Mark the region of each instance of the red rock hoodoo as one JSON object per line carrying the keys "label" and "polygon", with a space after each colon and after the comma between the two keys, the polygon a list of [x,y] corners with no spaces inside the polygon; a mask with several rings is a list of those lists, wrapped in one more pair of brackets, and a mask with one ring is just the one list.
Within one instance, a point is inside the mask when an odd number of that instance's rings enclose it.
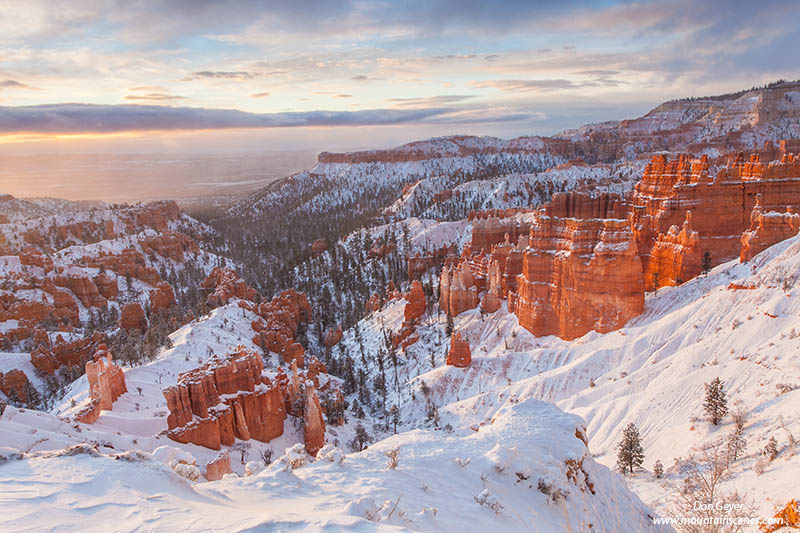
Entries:
{"label": "red rock hoodoo", "polygon": [[256,291],[247,285],[234,270],[227,268],[215,267],[206,279],[202,282],[202,288],[210,292],[207,298],[210,304],[217,306],[225,304],[229,299],[234,298],[252,301],[256,299]]}
{"label": "red rock hoodoo", "polygon": [[314,241],[311,248],[312,254],[312,258],[316,258],[323,254],[328,248],[328,244],[327,239],[321,238]]}
{"label": "red rock hoodoo", "polygon": [[454,332],[451,337],[450,346],[446,360],[446,364],[462,368],[470,366],[471,362],[471,352],[469,344],[461,335],[459,332]]}
{"label": "red rock hoodoo", "polygon": [[758,194],[756,204],[751,214],[751,224],[749,229],[742,234],[741,243],[740,262],[746,262],[762,251],[776,243],[796,235],[800,229],[800,214],[797,214],[793,208],[787,208],[787,212],[764,212],[761,203],[761,198]]}
{"label": "red rock hoodoo", "polygon": [[137,330],[144,332],[147,330],[147,320],[141,305],[137,302],[133,302],[125,305],[121,310],[119,322],[120,327],[128,331]]}
{"label": "red rock hoodoo", "polygon": [[263,364],[259,355],[242,350],[223,359],[215,358],[200,368],[181,374],[176,385],[163,390],[169,412],[168,421],[169,437],[178,442],[191,443],[218,450],[221,445],[232,445],[237,437],[245,441],[251,438],[264,442],[268,442],[283,433],[283,423],[286,417],[286,410],[284,396],[278,383],[274,385],[262,376]]}
{"label": "red rock hoodoo", "polygon": [[426,310],[426,299],[422,284],[417,280],[412,282],[410,290],[406,297],[407,302],[404,309],[404,321],[410,323],[414,323],[420,319]]}
{"label": "red rock hoodoo", "polygon": [[640,314],[644,307],[643,269],[628,220],[559,218],[542,215],[538,217],[530,231],[529,246],[524,253],[522,274],[517,277],[517,293],[510,304],[523,327],[535,335],[556,335],[565,339],[574,339],[592,330],[607,332],[620,328],[630,319]]}
{"label": "red rock hoodoo", "polygon": [[323,345],[329,348],[334,346],[340,342],[343,336],[343,331],[341,326],[334,329],[332,328],[326,331],[323,341]]}
{"label": "red rock hoodoo", "polygon": [[304,422],[304,439],[306,452],[315,457],[317,453],[324,445],[325,441],[325,424],[323,418],[319,400],[312,381],[306,383],[305,393]]}
{"label": "red rock hoodoo", "polygon": [[27,399],[27,392],[29,385],[29,381],[26,374],[22,370],[14,369],[4,373],[0,372],[0,390],[8,397],[14,396],[21,402],[25,402]]}
{"label": "red rock hoodoo", "polygon": [[121,368],[113,364],[112,357],[105,345],[100,345],[92,360],[86,363],[86,373],[89,384],[90,398],[90,405],[79,412],[76,416],[77,421],[92,424],[98,419],[102,410],[111,410],[114,401],[127,391],[124,373]]}
{"label": "red rock hoodoo", "polygon": [[176,304],[175,294],[171,286],[166,282],[161,281],[149,294],[151,312],[156,313],[169,308]]}
{"label": "red rock hoodoo", "polygon": [[229,453],[227,452],[222,453],[216,458],[206,464],[205,478],[209,481],[214,481],[222,479],[225,474],[233,473],[232,472]]}
{"label": "red rock hoodoo", "polygon": [[[787,207],[800,207],[800,158],[793,158],[789,153],[780,161],[765,163],[754,153],[746,162],[743,154],[730,158],[727,165],[719,170],[715,178],[710,177],[708,159],[692,160],[687,154],[670,161],[663,155],[656,155],[647,166],[631,197],[633,208],[633,228],[646,271],[653,271],[648,265],[658,236],[669,232],[669,228],[674,225],[680,227],[686,218],[687,210],[692,212],[691,226],[697,233],[700,258],[710,253],[711,267],[740,256],[741,234],[751,227],[751,213],[755,206],[757,195],[761,195],[761,211],[785,212]],[[658,276],[665,279],[671,276]]]}

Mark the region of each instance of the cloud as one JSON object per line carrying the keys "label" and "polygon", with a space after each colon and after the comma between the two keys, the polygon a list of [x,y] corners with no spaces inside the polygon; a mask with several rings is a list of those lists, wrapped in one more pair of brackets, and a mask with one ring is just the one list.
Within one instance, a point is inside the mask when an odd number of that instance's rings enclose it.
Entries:
{"label": "cloud", "polygon": [[504,80],[473,81],[469,83],[470,86],[478,89],[491,88],[496,88],[508,91],[520,91],[541,90],[546,91],[550,90],[571,89],[582,86],[566,79],[517,80],[513,79],[506,79]]}
{"label": "cloud", "polygon": [[26,84],[15,80],[8,79],[0,81],[0,89],[5,89],[9,88],[16,89],[39,90],[39,89]]}
{"label": "cloud", "polygon": [[339,98],[351,98],[354,96],[351,94],[338,94],[334,97]]}
{"label": "cloud", "polygon": [[143,85],[141,86],[135,86],[127,88],[127,92],[161,92],[165,93],[169,91],[162,86],[148,85]]}
{"label": "cloud", "polygon": [[257,92],[259,93],[254,93],[250,95],[253,98],[261,98],[266,97],[270,95],[270,92]]}
{"label": "cloud", "polygon": [[214,79],[237,80],[239,81],[253,79],[256,74],[246,71],[196,71],[185,77],[183,81],[190,81],[206,79]]}
{"label": "cloud", "polygon": [[470,82],[470,86],[478,89],[491,88],[497,88],[506,91],[536,91],[541,92],[574,89],[589,87],[615,87],[628,84],[627,82],[611,78],[607,76],[601,76],[594,79],[578,82],[562,79],[519,80],[511,79],[496,80],[474,81]]}
{"label": "cloud", "polygon": [[422,97],[396,98],[389,98],[385,101],[395,104],[396,107],[421,107],[447,105],[448,104],[461,102],[476,97],[476,95],[436,95],[438,96]]}
{"label": "cloud", "polygon": [[319,126],[367,126],[417,123],[450,113],[451,109],[438,108],[416,109],[375,109],[359,111],[320,111],[259,114],[234,110],[143,105],[50,104],[34,106],[0,107],[0,134],[35,133],[48,134],[111,133],[138,131],[158,131]]}
{"label": "cloud", "polygon": [[156,101],[179,100],[186,99],[187,97],[168,94],[162,93],[148,93],[144,94],[131,94],[125,95],[124,99],[129,100]]}

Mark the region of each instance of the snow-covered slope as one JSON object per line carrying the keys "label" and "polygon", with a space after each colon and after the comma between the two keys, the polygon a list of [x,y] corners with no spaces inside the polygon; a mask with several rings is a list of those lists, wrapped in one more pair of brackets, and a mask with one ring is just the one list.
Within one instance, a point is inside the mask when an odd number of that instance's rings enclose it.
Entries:
{"label": "snow-covered slope", "polygon": [[[736,462],[722,489],[754,497],[763,516],[771,515],[775,504],[786,502],[786,490],[800,466],[800,460],[788,447],[789,438],[780,423],[796,436],[800,431],[800,350],[800,290],[797,273],[800,269],[800,236],[773,246],[746,264],[731,262],[715,268],[709,275],[647,296],[645,313],[620,330],[606,334],[591,333],[571,342],[552,337],[535,338],[518,325],[517,319],[504,308],[483,318],[478,310],[468,311],[455,318],[455,328],[470,341],[473,362],[467,370],[440,366],[447,347],[443,316],[430,316],[418,330],[421,341],[409,348],[400,369],[400,383],[410,381],[411,387],[390,388],[390,404],[396,401],[403,405],[403,420],[423,425],[424,408],[411,398],[420,395],[422,380],[427,384],[430,403],[437,407],[440,424],[479,424],[491,418],[499,407],[531,397],[556,403],[564,410],[581,415],[587,424],[590,449],[600,462],[613,467],[622,427],[633,421],[641,430],[648,471],[657,459],[667,467],[700,447],[729,436],[733,423],[727,418],[719,428],[705,421],[703,412],[704,384],[719,376],[725,386],[731,410],[741,407],[748,414],[744,432],[748,443],[746,457]],[[651,474],[636,474],[634,484],[657,511],[664,512],[668,496],[681,482],[675,471],[657,484]],[[402,319],[402,301],[397,301],[359,325],[361,338],[371,338],[369,331],[398,330]],[[770,436],[779,442],[779,459],[767,465],[766,473],[757,477],[754,467]],[[344,343],[358,344],[348,331]],[[376,349],[363,340],[367,352]]]}
{"label": "snow-covered slope", "polygon": [[[344,456],[327,447],[316,462],[294,469],[281,459],[259,474],[243,478],[232,476],[217,482],[197,484],[185,480],[147,454],[115,453],[106,447],[100,452],[78,447],[56,452],[20,454],[0,448],[0,504],[4,509],[4,531],[64,529],[131,531],[139,528],[159,530],[349,530],[487,531],[491,529],[548,531],[586,531],[655,530],[648,510],[625,486],[620,478],[587,456],[587,448],[580,438],[582,422],[547,403],[530,400],[499,409],[490,424],[476,432],[464,427],[451,433],[431,429],[410,431],[389,438],[359,453]],[[388,469],[386,451],[399,450],[397,468]],[[41,513],[41,504],[46,501],[48,513]]]}

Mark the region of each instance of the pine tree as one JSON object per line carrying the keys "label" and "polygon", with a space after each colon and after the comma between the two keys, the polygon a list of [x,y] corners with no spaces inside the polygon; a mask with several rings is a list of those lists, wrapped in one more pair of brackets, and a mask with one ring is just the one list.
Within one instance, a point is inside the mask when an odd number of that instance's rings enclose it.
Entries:
{"label": "pine tree", "polygon": [[657,479],[661,479],[663,476],[663,466],[660,460],[657,460],[654,465],[653,468],[653,472],[654,474]]}
{"label": "pine tree", "polygon": [[729,461],[735,461],[743,454],[746,449],[746,441],[742,427],[737,426],[730,435],[727,442],[728,450],[728,455]]}
{"label": "pine tree", "polygon": [[704,408],[706,414],[713,425],[719,425],[719,424],[728,411],[727,405],[727,401],[723,385],[718,376],[710,383],[705,385],[706,395],[705,397]]}
{"label": "pine tree", "polygon": [[703,254],[701,266],[702,270],[704,276],[707,276],[712,267],[711,253],[707,251]]}
{"label": "pine tree", "polygon": [[773,435],[771,436],[769,441],[764,449],[763,454],[770,462],[774,460],[778,456],[777,442]]}
{"label": "pine tree", "polygon": [[351,446],[358,451],[363,451],[364,447],[369,441],[369,436],[367,432],[361,423],[357,423],[355,436]]}
{"label": "pine tree", "polygon": [[445,332],[448,338],[452,335],[454,328],[454,323],[453,318],[448,311],[447,315],[445,331]]}
{"label": "pine tree", "polygon": [[618,450],[617,457],[618,459],[617,466],[623,474],[627,471],[633,473],[634,469],[642,466],[644,458],[644,452],[642,447],[638,430],[634,423],[629,423],[623,431],[623,437],[617,446]]}
{"label": "pine tree", "polygon": [[397,432],[397,426],[399,422],[400,416],[400,411],[397,405],[393,405],[390,410],[391,419],[393,426],[393,430],[396,435]]}

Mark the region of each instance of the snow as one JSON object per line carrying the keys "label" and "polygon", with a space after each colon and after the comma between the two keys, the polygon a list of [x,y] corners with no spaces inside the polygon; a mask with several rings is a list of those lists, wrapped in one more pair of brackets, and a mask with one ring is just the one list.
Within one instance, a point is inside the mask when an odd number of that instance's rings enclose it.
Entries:
{"label": "snow", "polygon": [[[404,432],[336,462],[325,457],[293,469],[280,459],[258,474],[198,484],[181,477],[163,461],[175,462],[179,452],[159,447],[154,454],[125,455],[106,448],[80,453],[74,449],[32,453],[0,463],[0,497],[6,532],[50,529],[115,530],[155,529],[160,530],[317,530],[380,531],[489,530],[493,528],[546,531],[585,530],[591,522],[597,531],[654,530],[646,507],[626,489],[620,478],[593,460],[574,432],[581,422],[547,403],[530,400],[501,409],[491,425],[477,432],[467,429],[449,433],[434,429]],[[568,459],[582,460],[582,469],[575,481],[567,478]],[[397,469],[388,470],[385,451],[400,449]],[[470,456],[470,463],[460,467],[451,458]],[[546,491],[565,495],[561,500],[542,491]],[[45,501],[49,512],[40,513]]]}

